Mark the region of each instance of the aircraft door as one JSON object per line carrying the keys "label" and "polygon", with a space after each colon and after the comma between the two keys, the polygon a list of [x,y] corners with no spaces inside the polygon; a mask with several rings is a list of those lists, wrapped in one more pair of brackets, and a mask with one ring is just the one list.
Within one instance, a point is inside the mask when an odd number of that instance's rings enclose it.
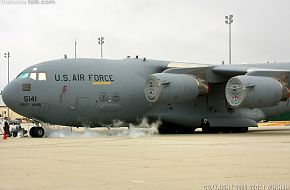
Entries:
{"label": "aircraft door", "polygon": [[88,114],[89,110],[89,98],[87,97],[78,97],[76,100],[76,109],[78,117],[79,120],[83,121],[87,120],[87,117],[89,113]]}

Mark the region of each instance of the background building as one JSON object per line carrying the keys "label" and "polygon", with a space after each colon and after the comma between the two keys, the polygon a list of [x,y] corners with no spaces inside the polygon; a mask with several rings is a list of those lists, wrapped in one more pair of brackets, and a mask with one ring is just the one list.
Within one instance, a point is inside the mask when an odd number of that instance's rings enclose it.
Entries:
{"label": "background building", "polygon": [[[7,109],[8,109],[6,105],[5,104],[2,99],[2,95],[0,93],[0,118],[7,117],[8,117],[7,112],[8,114]],[[11,110],[9,110],[9,115],[10,113],[9,117],[13,120],[18,119],[23,119],[23,116],[20,115],[16,113]]]}
{"label": "background building", "polygon": [[0,93],[0,118],[3,117],[5,117],[7,114],[7,108],[2,99],[2,95]]}
{"label": "background building", "polygon": [[290,121],[290,113],[284,113],[286,114],[282,114],[277,116],[272,116],[274,117],[269,118],[269,121]]}

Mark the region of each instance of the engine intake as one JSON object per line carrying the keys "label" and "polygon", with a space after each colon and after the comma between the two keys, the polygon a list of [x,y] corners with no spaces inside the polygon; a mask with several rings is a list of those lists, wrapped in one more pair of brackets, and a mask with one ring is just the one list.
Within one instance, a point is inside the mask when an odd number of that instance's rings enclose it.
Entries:
{"label": "engine intake", "polygon": [[260,76],[248,76],[242,75],[244,76],[237,76],[232,78],[227,82],[225,90],[226,97],[227,101],[231,108],[237,108],[241,107],[250,108],[258,108],[275,106],[277,104],[282,100],[287,99],[288,94],[288,90],[284,87],[282,83],[277,80],[273,78]]}
{"label": "engine intake", "polygon": [[184,74],[160,73],[155,73],[150,76],[146,83],[144,91],[146,99],[151,103],[159,102],[167,104],[174,104],[190,102],[194,102],[197,97],[204,94],[208,93],[208,86],[205,81],[196,77],[190,75]]}

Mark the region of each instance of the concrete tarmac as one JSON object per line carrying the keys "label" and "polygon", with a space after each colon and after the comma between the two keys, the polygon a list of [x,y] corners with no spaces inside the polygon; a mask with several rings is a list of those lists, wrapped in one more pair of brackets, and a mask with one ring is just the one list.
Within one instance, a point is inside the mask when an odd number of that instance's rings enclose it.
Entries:
{"label": "concrete tarmac", "polygon": [[5,141],[0,140],[0,190],[63,190],[114,189],[118,190],[127,189],[152,189],[205,190],[213,189],[254,190],[254,185],[260,189],[270,190],[278,187],[290,190],[290,126],[281,127],[272,126],[252,129],[247,133],[241,134],[205,134],[199,133],[183,135],[152,135],[148,134],[131,136],[126,133],[122,135],[101,135],[105,133],[98,132],[99,135],[88,137],[76,136],[66,136],[62,138],[53,136],[48,138],[9,138]]}

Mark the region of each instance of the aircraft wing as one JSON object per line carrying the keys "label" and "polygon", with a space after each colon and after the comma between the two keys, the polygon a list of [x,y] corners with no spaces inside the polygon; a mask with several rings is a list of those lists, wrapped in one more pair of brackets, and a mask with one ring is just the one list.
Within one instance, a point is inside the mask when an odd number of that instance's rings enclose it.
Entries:
{"label": "aircraft wing", "polygon": [[[225,91],[228,101],[232,108],[243,107],[253,108],[266,107],[270,107],[277,104],[281,101],[286,101],[290,95],[290,83],[289,79],[290,69],[290,63],[280,63],[270,64],[266,63],[262,64],[226,65],[212,65],[193,63],[190,64],[184,63],[173,62],[168,64],[168,68],[161,73],[156,73],[151,75],[148,81],[146,91],[149,94],[147,98],[148,102],[155,102],[159,100],[166,104],[187,102],[195,97],[206,95],[214,85],[212,84],[225,84]],[[179,93],[184,93],[185,97],[177,98]],[[189,94],[193,92],[196,92],[193,94]],[[256,105],[258,101],[259,105]],[[185,92],[186,90],[190,93]]]}
{"label": "aircraft wing", "polygon": [[162,73],[186,74],[191,74],[213,83],[218,83],[227,81],[231,77],[240,75],[255,76],[261,76],[277,78],[278,79],[289,82],[290,63],[280,63],[268,64],[264,63],[260,64],[253,64],[231,65],[232,66],[226,65],[212,65],[208,64],[190,63],[185,63],[173,62],[168,64],[168,68]]}
{"label": "aircraft wing", "polygon": [[259,76],[263,76],[274,77],[278,75],[290,73],[290,63],[288,69],[282,68],[277,65],[277,68],[273,66],[272,68],[263,68],[263,65],[266,65],[264,64],[261,65],[256,65],[250,66],[252,65],[242,66],[238,66],[240,65],[234,66],[216,66],[211,70],[215,73],[220,75],[229,76],[242,75]]}
{"label": "aircraft wing", "polygon": [[249,68],[250,67],[240,66],[216,66],[211,70],[215,73],[221,75],[228,76],[243,75],[247,73]]}

